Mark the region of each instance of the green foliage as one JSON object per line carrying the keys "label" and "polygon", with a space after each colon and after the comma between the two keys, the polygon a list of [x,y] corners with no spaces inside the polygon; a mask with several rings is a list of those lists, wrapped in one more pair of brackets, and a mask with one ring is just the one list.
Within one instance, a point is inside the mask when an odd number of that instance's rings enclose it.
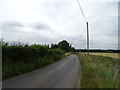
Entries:
{"label": "green foliage", "polygon": [[59,48],[63,49],[61,50],[66,50],[68,53],[70,51],[70,47],[69,43],[65,40],[62,41],[58,43]]}
{"label": "green foliage", "polygon": [[57,44],[53,44],[52,42],[51,47],[51,49],[55,48],[59,48],[63,50],[65,51],[63,52],[75,52],[75,48],[70,45],[66,40],[64,40],[60,42]]}
{"label": "green foliage", "polygon": [[65,51],[63,52],[75,52],[76,51],[74,47],[71,46],[73,45],[71,45],[65,40],[62,41],[57,44],[53,44],[52,42],[51,47],[51,49],[58,48],[62,49],[63,50]]}
{"label": "green foliage", "polygon": [[3,80],[20,74],[31,71],[32,70],[37,68],[42,67],[49,64],[61,59],[62,58],[64,57],[64,51],[63,51],[60,49],[48,49],[50,48],[46,45],[39,45],[23,46],[9,46],[3,45],[2,48],[2,59],[3,59],[2,61],[3,65],[2,63],[3,69],[2,67],[3,71]]}
{"label": "green foliage", "polygon": [[33,70],[47,65],[59,60],[63,58],[65,56],[63,55],[50,55],[52,56],[41,58],[37,58],[39,59],[34,60],[34,62],[21,63],[9,64],[5,66],[3,66],[2,71],[3,71],[2,76],[2,78],[3,80],[8,79],[14,76],[19,75],[23,73],[29,72]]}
{"label": "green foliage", "polygon": [[77,54],[80,59],[82,67],[82,72],[81,70],[82,75],[81,82],[81,88],[118,88],[118,69],[117,65],[118,59],[108,57],[100,56],[92,55],[88,55],[84,53],[83,55],[83,53],[79,54],[81,53],[78,54],[77,52],[76,56]]}
{"label": "green foliage", "polygon": [[60,55],[63,55],[64,54],[63,50],[62,50],[58,48],[59,49],[49,49],[48,54],[51,55],[58,55],[56,54]]}
{"label": "green foliage", "polygon": [[51,47],[51,49],[55,48],[59,48],[57,44],[53,44],[52,42]]}

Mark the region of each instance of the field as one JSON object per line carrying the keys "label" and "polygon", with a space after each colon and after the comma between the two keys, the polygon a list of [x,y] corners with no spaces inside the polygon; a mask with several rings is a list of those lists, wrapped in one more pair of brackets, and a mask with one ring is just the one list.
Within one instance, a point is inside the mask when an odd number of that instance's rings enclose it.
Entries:
{"label": "field", "polygon": [[118,59],[118,53],[90,53],[91,55],[95,55],[102,56],[109,57],[113,58]]}
{"label": "field", "polygon": [[76,54],[80,59],[82,67],[81,70],[81,76],[80,76],[81,78],[80,85],[81,83],[80,87],[83,88],[117,88],[118,86],[118,63],[117,54],[113,53],[110,54],[110,55],[107,53],[92,53],[89,55],[88,55],[84,53],[76,53]]}

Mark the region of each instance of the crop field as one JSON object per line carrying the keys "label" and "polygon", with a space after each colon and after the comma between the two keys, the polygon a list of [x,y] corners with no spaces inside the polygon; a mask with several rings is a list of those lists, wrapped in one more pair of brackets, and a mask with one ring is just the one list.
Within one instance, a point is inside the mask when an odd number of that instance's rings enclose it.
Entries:
{"label": "crop field", "polygon": [[89,54],[83,53],[76,53],[76,54],[80,59],[81,65],[82,67],[80,72],[81,72],[80,78],[81,76],[80,84],[80,88],[118,88],[119,84],[118,86],[119,81],[118,78],[119,80],[118,71],[118,63],[117,54],[113,53],[110,53],[110,56],[107,52],[106,54],[104,53],[105,54],[101,53],[94,53],[87,55]]}
{"label": "crop field", "polygon": [[113,58],[118,59],[118,53],[90,53],[91,55],[95,55],[102,56],[109,57]]}

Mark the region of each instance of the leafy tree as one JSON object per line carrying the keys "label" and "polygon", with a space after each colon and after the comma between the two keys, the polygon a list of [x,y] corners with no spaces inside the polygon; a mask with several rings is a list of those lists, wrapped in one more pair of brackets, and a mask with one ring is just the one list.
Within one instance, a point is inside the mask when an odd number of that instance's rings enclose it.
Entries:
{"label": "leafy tree", "polygon": [[71,47],[69,43],[65,40],[64,40],[60,42],[59,41],[58,46],[59,48],[68,52],[71,51]]}
{"label": "leafy tree", "polygon": [[73,46],[71,49],[72,52],[76,52],[75,48]]}

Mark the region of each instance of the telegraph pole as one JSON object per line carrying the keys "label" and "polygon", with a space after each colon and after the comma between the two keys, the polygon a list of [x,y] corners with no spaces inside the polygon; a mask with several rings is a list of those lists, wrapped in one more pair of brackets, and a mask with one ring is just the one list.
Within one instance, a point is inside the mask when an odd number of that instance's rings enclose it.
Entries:
{"label": "telegraph pole", "polygon": [[87,26],[87,52],[89,55],[89,31],[88,22],[86,22]]}
{"label": "telegraph pole", "polygon": [[89,54],[89,31],[88,22],[87,22],[84,14],[81,6],[79,0],[77,0],[77,1],[79,5],[80,10],[86,23],[87,25],[87,54]]}

